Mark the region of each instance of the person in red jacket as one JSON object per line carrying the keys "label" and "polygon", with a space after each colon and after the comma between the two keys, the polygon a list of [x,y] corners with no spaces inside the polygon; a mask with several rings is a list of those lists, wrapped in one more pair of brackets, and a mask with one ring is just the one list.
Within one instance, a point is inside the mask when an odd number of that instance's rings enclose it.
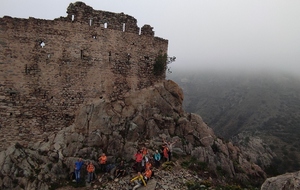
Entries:
{"label": "person in red jacket", "polygon": [[163,148],[163,155],[165,159],[165,161],[169,161],[169,150],[167,145],[164,145]]}
{"label": "person in red jacket", "polygon": [[135,168],[137,172],[141,172],[142,168],[142,166],[143,154],[142,153],[139,149],[135,155],[134,155],[136,163],[135,164]]}

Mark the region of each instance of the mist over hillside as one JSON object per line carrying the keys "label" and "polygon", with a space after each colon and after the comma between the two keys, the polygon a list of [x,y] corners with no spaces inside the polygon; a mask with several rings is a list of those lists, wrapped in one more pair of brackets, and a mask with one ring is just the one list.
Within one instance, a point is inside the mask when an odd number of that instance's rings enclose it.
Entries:
{"label": "mist over hillside", "polygon": [[228,140],[236,140],[240,134],[259,137],[269,146],[276,155],[270,168],[276,173],[281,173],[300,170],[299,158],[300,152],[300,144],[299,140],[300,134],[300,78],[296,75],[289,72],[252,70],[248,72],[242,71],[201,70],[187,71],[173,69],[171,74],[168,75],[168,78],[175,81],[184,90],[184,110],[199,114],[208,125],[213,128],[217,135]]}

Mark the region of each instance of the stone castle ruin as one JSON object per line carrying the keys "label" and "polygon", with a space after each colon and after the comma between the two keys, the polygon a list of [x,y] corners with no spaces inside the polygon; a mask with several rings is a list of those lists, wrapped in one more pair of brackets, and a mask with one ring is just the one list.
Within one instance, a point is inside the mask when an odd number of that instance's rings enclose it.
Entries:
{"label": "stone castle ruin", "polygon": [[0,125],[0,150],[4,149],[13,143],[18,142],[25,146],[27,142],[34,142],[46,139],[50,133],[58,131],[74,122],[77,108],[86,106],[87,116],[92,108],[89,103],[96,99],[112,102],[122,100],[128,93],[145,88],[165,79],[165,74],[155,75],[153,69],[157,56],[167,54],[168,41],[155,36],[151,26],[145,25],[139,29],[137,21],[134,17],[121,13],[114,13],[95,10],[82,2],[70,3],[67,9],[68,16],[50,20],[32,18],[26,19],[14,18],[7,16],[0,18]]}

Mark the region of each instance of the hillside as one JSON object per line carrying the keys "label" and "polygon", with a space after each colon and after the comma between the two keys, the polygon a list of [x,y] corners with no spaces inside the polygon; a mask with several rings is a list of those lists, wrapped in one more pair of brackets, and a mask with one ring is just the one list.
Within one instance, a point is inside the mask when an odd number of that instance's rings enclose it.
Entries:
{"label": "hillside", "polygon": [[[267,72],[247,73],[217,72],[207,72],[203,71],[195,72],[180,72],[174,71],[168,76],[182,87],[185,95],[183,104],[186,111],[199,114],[208,125],[213,128],[215,132],[218,136],[238,142],[245,147],[251,138],[259,138],[270,147],[275,154],[273,158],[271,166],[264,166],[270,174],[283,173],[289,171],[296,171],[300,169],[299,160],[299,150],[300,144],[299,140],[300,132],[300,79],[290,74],[284,73],[271,73]],[[257,159],[258,164],[262,165],[261,160]],[[272,165],[279,166],[274,168]]]}

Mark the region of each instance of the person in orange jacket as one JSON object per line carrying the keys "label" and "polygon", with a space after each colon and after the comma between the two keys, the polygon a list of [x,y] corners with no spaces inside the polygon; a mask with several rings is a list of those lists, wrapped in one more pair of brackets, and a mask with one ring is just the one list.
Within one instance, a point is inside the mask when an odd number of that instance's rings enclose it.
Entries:
{"label": "person in orange jacket", "polygon": [[107,155],[106,157],[105,153],[102,153],[102,154],[99,158],[98,160],[100,165],[100,170],[101,172],[105,172],[107,160]]}
{"label": "person in orange jacket", "polygon": [[146,182],[151,178],[152,174],[152,170],[148,169],[146,169],[143,175],[144,175],[144,177],[146,181]]}
{"label": "person in orange jacket", "polygon": [[93,180],[93,176],[94,174],[95,168],[92,162],[89,162],[87,166],[88,178],[88,183],[89,183]]}
{"label": "person in orange jacket", "polygon": [[141,153],[142,152],[144,158],[148,153],[148,151],[146,147],[142,147]]}
{"label": "person in orange jacket", "polygon": [[149,159],[146,163],[145,168],[145,170],[153,168],[152,167],[152,165]]}

